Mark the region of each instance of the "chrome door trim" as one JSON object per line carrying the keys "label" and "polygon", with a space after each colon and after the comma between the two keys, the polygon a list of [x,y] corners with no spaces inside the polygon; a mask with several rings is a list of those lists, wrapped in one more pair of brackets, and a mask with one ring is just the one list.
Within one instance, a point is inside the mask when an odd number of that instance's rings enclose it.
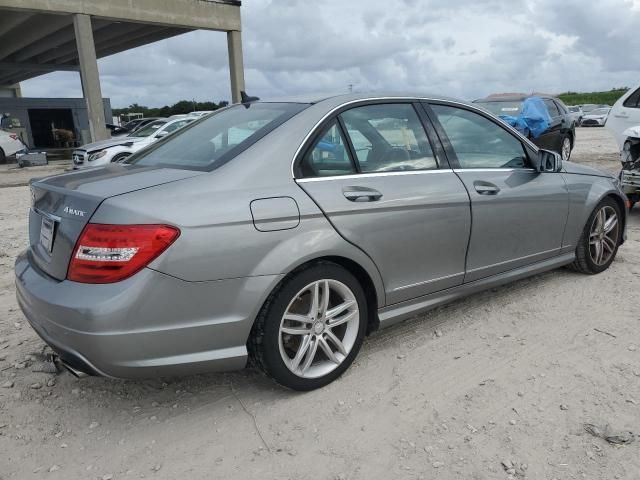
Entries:
{"label": "chrome door trim", "polygon": [[446,173],[452,173],[455,171],[451,169],[434,169],[432,170],[399,171],[387,172],[373,172],[356,174],[340,175],[320,177],[294,178],[297,183],[305,183],[323,181],[330,181],[344,179],[356,179],[378,177],[396,176],[429,174]]}
{"label": "chrome door trim", "polygon": [[395,288],[391,291],[399,291],[435,282],[452,278],[460,276],[466,274],[463,270],[462,272],[457,273],[425,281],[407,285]]}
{"label": "chrome door trim", "polygon": [[513,259],[508,260],[485,266],[467,270],[466,274],[476,272],[507,264],[524,260],[529,258],[538,256],[554,252],[558,252],[563,247],[560,247],[551,249],[520,257]]}
{"label": "chrome door trim", "polygon": [[[343,103],[333,108],[321,117],[315,124],[307,134],[296,150],[292,159],[290,167],[290,171],[292,179],[297,180],[303,180],[295,178],[294,165],[303,147],[327,118],[334,114],[337,111],[347,106],[360,103],[374,101],[395,101],[428,102],[439,102],[463,107],[480,114],[484,116],[488,113],[486,110],[459,101],[424,97],[390,96],[385,96],[381,97],[375,97],[361,98]],[[520,139],[530,146],[533,150],[537,152],[539,148],[514,128],[498,117],[495,117],[502,125],[515,134]]]}

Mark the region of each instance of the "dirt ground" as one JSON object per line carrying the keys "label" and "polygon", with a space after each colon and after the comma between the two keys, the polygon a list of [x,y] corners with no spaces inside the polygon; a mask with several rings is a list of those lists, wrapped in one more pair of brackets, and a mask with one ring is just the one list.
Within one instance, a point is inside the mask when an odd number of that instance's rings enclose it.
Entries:
{"label": "dirt ground", "polygon": [[[188,378],[122,382],[97,377],[78,380],[68,374],[54,375],[32,371],[41,364],[31,354],[39,352],[43,345],[16,306],[13,281],[14,256],[26,246],[28,189],[23,186],[0,189],[0,479],[114,479],[137,478],[170,479],[432,479],[640,479],[640,440],[618,447],[585,432],[583,424],[609,425],[612,431],[640,431],[640,208],[631,213],[627,240],[610,270],[591,278],[562,269],[478,294],[369,337],[354,365],[342,378],[322,390],[301,394],[281,389],[253,370]],[[573,160],[614,171],[619,169],[615,145],[605,129],[579,129]]]}

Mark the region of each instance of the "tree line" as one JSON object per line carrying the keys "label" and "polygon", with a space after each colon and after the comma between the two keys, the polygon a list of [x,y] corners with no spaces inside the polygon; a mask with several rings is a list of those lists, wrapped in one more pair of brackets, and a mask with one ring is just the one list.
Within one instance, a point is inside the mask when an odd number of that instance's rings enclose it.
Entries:
{"label": "tree line", "polygon": [[195,111],[205,111],[214,110],[228,105],[228,101],[212,102],[201,102],[185,100],[181,100],[170,106],[166,105],[162,107],[149,107],[140,105],[136,103],[130,105],[124,108],[113,108],[112,113],[114,117],[131,113],[141,113],[146,117],[167,117],[178,114],[186,114]]}

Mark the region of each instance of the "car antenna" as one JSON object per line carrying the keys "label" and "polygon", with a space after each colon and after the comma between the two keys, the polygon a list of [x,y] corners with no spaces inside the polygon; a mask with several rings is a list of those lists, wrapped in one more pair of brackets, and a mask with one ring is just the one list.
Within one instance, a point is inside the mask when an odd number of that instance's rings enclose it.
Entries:
{"label": "car antenna", "polygon": [[248,104],[252,102],[260,101],[259,97],[252,96],[248,96],[246,92],[242,91],[240,92],[241,96],[241,103],[247,107],[248,109]]}

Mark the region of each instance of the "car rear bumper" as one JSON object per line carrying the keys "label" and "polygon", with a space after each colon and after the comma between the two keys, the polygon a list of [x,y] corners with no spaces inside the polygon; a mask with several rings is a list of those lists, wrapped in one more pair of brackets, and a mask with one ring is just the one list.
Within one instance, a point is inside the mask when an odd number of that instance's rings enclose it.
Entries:
{"label": "car rear bumper", "polygon": [[114,284],[92,285],[51,279],[31,263],[28,251],[18,257],[15,267],[17,299],[22,310],[35,331],[72,367],[89,374],[123,378],[137,378],[182,375],[239,369],[245,366],[247,358],[246,342],[254,319],[268,294],[280,279],[279,275],[252,277],[206,282],[188,282],[146,268],[129,279]]}

